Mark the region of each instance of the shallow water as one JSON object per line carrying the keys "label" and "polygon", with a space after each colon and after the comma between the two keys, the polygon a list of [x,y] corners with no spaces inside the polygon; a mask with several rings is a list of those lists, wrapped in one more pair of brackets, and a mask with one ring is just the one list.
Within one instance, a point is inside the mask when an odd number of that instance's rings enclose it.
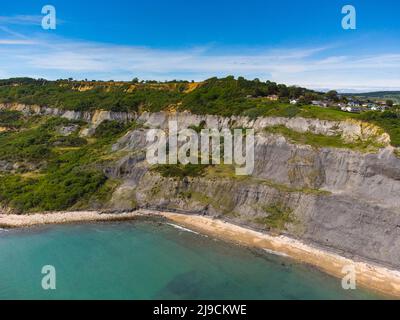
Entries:
{"label": "shallow water", "polygon": [[[16,230],[0,231],[0,299],[363,299],[380,298],[376,295],[361,289],[347,291],[342,289],[340,281],[308,266],[296,263],[289,259],[264,252],[251,250],[161,223],[138,221],[134,222],[59,225]],[[53,265],[56,270],[56,290],[43,290],[41,284],[43,275],[41,271],[44,265]]]}

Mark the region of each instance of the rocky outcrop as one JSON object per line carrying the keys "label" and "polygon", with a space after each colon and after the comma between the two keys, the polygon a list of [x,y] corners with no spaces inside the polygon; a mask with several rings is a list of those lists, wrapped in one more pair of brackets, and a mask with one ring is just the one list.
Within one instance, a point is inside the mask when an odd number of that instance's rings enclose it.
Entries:
{"label": "rocky outcrop", "polygon": [[74,124],[72,125],[62,126],[58,128],[57,127],[57,131],[60,135],[64,136],[68,136],[77,131],[79,127],[78,125]]}

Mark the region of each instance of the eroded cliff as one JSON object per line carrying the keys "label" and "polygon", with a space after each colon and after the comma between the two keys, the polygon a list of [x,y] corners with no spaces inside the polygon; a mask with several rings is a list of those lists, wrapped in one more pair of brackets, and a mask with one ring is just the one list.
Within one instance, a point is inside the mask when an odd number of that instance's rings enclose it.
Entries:
{"label": "eroded cliff", "polygon": [[[148,207],[189,211],[215,216],[279,233],[286,233],[306,241],[336,250],[345,255],[364,258],[400,268],[400,160],[396,155],[395,148],[390,146],[390,137],[381,129],[371,124],[355,120],[333,121],[294,117],[290,118],[275,117],[252,119],[245,117],[224,118],[219,116],[195,115],[188,113],[128,113],[107,111],[81,112],[42,107],[12,104],[0,106],[0,109],[18,110],[27,115],[50,115],[85,121],[88,125],[80,128],[80,135],[86,137],[93,135],[100,124],[106,120],[125,122],[135,121],[139,124],[116,141],[110,149],[109,159],[101,168],[107,177],[119,181],[118,187],[114,188],[109,200],[100,206],[106,209],[132,209],[138,207]],[[206,128],[255,128],[255,167],[251,176],[236,176],[232,166],[226,165],[205,167],[201,175],[194,177],[182,177],[164,176],[146,162],[145,157],[147,128],[167,129],[169,120],[176,120],[179,127],[202,126]],[[283,134],[265,129],[282,126],[300,135],[308,133],[341,139],[353,147],[343,148],[311,145],[294,141]]]}

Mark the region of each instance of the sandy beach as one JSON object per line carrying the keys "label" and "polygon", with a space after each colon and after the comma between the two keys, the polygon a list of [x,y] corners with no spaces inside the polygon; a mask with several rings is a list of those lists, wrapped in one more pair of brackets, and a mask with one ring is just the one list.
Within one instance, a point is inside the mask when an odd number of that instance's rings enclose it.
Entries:
{"label": "sandy beach", "polygon": [[110,221],[133,220],[139,217],[163,217],[181,226],[197,232],[246,246],[257,248],[287,256],[297,261],[314,266],[327,273],[340,279],[346,274],[342,272],[344,266],[355,266],[357,286],[368,288],[388,296],[400,298],[400,271],[361,261],[354,261],[331,252],[305,244],[300,241],[284,236],[274,236],[249,229],[209,217],[147,210],[140,210],[135,212],[107,214],[91,211],[65,212],[25,215],[0,215],[0,228],[9,228],[27,227],[44,224],[72,223],[90,221]]}

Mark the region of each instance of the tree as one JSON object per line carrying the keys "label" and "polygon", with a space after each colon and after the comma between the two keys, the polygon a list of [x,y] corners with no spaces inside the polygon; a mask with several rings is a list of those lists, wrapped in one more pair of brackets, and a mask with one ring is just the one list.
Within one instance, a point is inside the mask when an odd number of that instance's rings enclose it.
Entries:
{"label": "tree", "polygon": [[330,90],[332,91],[328,91],[325,95],[329,100],[337,101],[339,100],[338,96],[338,92],[334,90]]}
{"label": "tree", "polygon": [[136,77],[132,79],[132,83],[139,83],[139,79]]}
{"label": "tree", "polygon": [[393,100],[389,99],[387,100],[386,101],[386,105],[390,107],[392,107],[394,103]]}
{"label": "tree", "polygon": [[278,95],[281,97],[289,97],[289,91],[286,85],[282,84],[279,84],[278,87]]}

